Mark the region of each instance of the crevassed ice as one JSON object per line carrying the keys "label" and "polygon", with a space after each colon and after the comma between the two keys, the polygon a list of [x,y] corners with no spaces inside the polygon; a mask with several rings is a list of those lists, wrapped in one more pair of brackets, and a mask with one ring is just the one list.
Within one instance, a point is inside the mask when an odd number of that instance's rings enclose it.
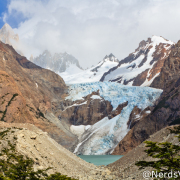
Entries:
{"label": "crevassed ice", "polygon": [[124,102],[128,101],[128,105],[124,108],[120,114],[109,120],[107,116],[101,120],[87,129],[83,133],[79,139],[79,143],[75,149],[74,153],[79,154],[90,155],[94,155],[107,154],[113,151],[113,149],[117,146],[118,142],[124,138],[128,131],[127,123],[129,119],[130,114],[134,107],[137,106],[141,109],[145,109],[148,106],[152,106],[157,98],[159,97],[163,90],[147,87],[129,86],[125,86],[118,83],[112,82],[93,82],[95,83],[72,84],[69,87],[69,95],[66,99],[76,100],[81,99],[94,91],[99,90],[100,96],[106,100],[110,101],[114,109],[116,109],[118,105]]}

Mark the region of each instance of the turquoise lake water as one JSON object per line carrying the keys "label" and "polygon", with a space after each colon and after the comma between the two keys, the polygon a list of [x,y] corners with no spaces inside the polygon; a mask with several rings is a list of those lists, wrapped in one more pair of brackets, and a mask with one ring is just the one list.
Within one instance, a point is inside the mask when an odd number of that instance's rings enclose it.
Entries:
{"label": "turquoise lake water", "polygon": [[107,165],[116,161],[122,157],[122,155],[79,155],[77,156],[84,160],[95,165]]}

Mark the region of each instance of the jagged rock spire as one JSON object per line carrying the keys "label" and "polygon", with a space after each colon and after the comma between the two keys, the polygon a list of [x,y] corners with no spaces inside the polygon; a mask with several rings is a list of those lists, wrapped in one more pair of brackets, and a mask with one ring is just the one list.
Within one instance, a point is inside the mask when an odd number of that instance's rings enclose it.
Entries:
{"label": "jagged rock spire", "polygon": [[106,61],[119,62],[119,61],[111,52],[110,54],[105,56],[103,60]]}

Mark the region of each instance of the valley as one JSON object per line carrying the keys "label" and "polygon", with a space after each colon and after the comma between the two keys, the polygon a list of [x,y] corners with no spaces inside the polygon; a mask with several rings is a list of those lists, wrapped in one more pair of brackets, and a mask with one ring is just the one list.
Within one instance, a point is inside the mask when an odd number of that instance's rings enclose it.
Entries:
{"label": "valley", "polygon": [[[17,137],[17,149],[18,153],[28,156],[36,161],[36,167],[34,168],[53,166],[53,170],[48,173],[52,174],[58,171],[73,178],[84,179],[128,179],[129,168],[132,169],[131,177],[136,179],[140,177],[142,172],[134,173],[138,168],[133,164],[138,159],[148,159],[143,152],[145,146],[143,142],[148,139],[160,142],[166,140],[174,143],[172,136],[168,136],[168,127],[179,124],[180,114],[179,101],[180,97],[179,93],[180,77],[180,41],[175,43],[160,36],[154,36],[140,42],[138,47],[134,52],[129,54],[126,58],[119,60],[111,53],[107,55],[96,65],[90,68],[84,70],[77,59],[72,54],[59,52],[54,54],[47,50],[43,51],[39,56],[35,57],[31,56],[30,61],[25,57],[19,48],[21,43],[18,36],[8,24],[5,24],[0,31],[0,101],[1,105],[0,110],[0,120],[1,131],[5,131],[9,128],[14,131]],[[125,155],[120,159],[105,167],[98,167],[92,164],[86,163],[75,155]],[[7,147],[6,139],[2,138],[3,146]],[[7,136],[12,141],[12,134],[8,131]]]}

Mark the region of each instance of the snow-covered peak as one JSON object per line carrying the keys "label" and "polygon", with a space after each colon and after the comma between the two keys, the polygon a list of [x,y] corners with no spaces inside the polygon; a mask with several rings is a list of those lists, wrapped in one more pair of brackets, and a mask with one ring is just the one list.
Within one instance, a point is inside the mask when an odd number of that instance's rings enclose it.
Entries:
{"label": "snow-covered peak", "polygon": [[110,55],[106,55],[103,60],[104,62],[107,61],[115,62],[119,62],[119,60],[111,53]]}
{"label": "snow-covered peak", "polygon": [[161,43],[167,44],[171,44],[171,45],[175,44],[175,43],[162,37],[163,36],[159,36],[153,35],[151,39],[151,40],[153,43],[154,44],[159,45]]}
{"label": "snow-covered peak", "polygon": [[161,43],[168,44],[175,44],[175,43],[162,37],[163,36],[157,36],[153,35],[151,39],[153,43],[154,43],[158,45]]}
{"label": "snow-covered peak", "polygon": [[[42,54],[42,56],[51,56],[51,53],[47,50],[45,50]],[[39,57],[41,56],[40,54]]]}
{"label": "snow-covered peak", "polygon": [[65,82],[69,84],[80,83],[92,82],[96,82],[100,81],[101,78],[103,74],[107,72],[110,69],[118,65],[119,62],[117,58],[112,54],[108,55],[110,56],[104,56],[106,57],[95,66],[89,69],[82,71],[79,73],[73,74],[69,72],[70,73],[61,73],[60,75],[64,80]]}
{"label": "snow-covered peak", "polygon": [[133,54],[136,55],[142,50],[149,48],[151,45],[151,47],[155,47],[159,45],[160,44],[167,44],[169,48],[169,44],[170,45],[176,44],[175,43],[162,37],[163,36],[159,36],[153,35],[152,37],[147,39],[146,41],[144,40],[139,43],[139,47],[137,48]]}
{"label": "snow-covered peak", "polygon": [[153,81],[159,74],[164,63],[164,61],[168,56],[171,51],[171,46],[175,43],[164,38],[160,36],[151,36],[153,37],[147,39],[146,41],[144,40],[139,43],[139,47],[132,53],[127,57],[119,62],[118,66],[110,70],[102,76],[101,81],[109,81],[118,82],[125,85],[142,86],[150,86]]}

